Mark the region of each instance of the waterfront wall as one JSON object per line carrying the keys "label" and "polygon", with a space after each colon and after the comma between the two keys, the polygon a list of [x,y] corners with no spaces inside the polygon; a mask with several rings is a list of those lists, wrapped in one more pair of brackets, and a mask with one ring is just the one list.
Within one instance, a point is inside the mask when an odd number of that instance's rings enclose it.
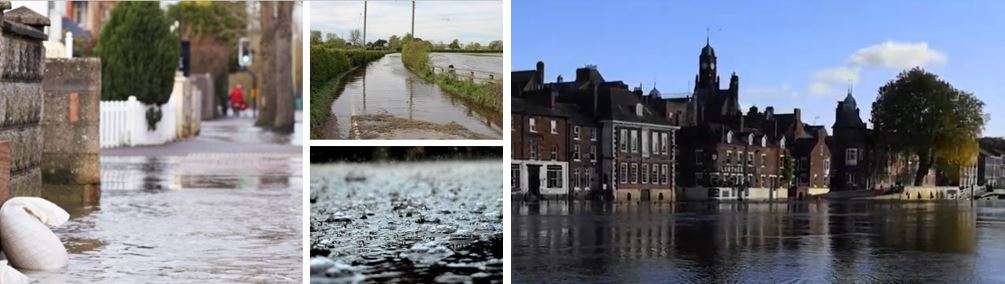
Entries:
{"label": "waterfront wall", "polygon": [[[44,48],[42,43],[47,37],[43,31],[49,20],[22,7],[18,9],[7,11],[0,11],[0,141],[9,143],[9,151],[4,151],[0,156],[9,156],[9,191],[0,193],[0,197],[7,196],[40,196],[41,176],[39,165],[42,155],[42,137],[39,125],[42,113],[43,92],[42,88]],[[9,5],[8,1],[0,1],[0,5]]]}
{"label": "waterfront wall", "polygon": [[45,60],[44,77],[42,81],[44,111],[40,123],[42,135],[42,158],[41,162],[42,180],[47,184],[100,185],[100,157],[99,125],[101,86],[101,61],[96,58],[54,58]]}

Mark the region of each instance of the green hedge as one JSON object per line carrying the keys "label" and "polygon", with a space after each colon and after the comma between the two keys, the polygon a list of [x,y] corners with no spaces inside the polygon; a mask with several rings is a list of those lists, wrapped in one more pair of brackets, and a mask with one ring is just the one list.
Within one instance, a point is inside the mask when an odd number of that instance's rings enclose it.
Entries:
{"label": "green hedge", "polygon": [[428,82],[435,83],[442,89],[448,93],[458,96],[464,99],[494,111],[502,111],[502,88],[499,84],[490,82],[482,83],[477,83],[463,79],[459,79],[454,75],[443,73],[439,74],[435,74],[430,70],[429,56],[430,46],[424,42],[410,42],[405,44],[402,50],[402,60],[404,65],[415,74]]}
{"label": "green hedge", "polygon": [[311,139],[324,139],[324,126],[328,121],[332,102],[340,95],[345,83],[343,78],[351,71],[358,67],[362,67],[371,62],[380,59],[389,52],[384,51],[349,49],[341,49],[316,45],[311,45],[311,80],[311,107],[310,111],[311,125]]}

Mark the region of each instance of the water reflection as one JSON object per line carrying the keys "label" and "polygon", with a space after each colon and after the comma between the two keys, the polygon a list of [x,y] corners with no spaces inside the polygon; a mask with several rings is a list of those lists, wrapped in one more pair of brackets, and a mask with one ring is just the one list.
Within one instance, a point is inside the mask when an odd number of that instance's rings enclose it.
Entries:
{"label": "water reflection", "polygon": [[165,157],[123,156],[119,157],[105,156],[101,159],[102,181],[99,198],[89,198],[86,190],[76,198],[72,188],[45,187],[46,196],[72,213],[70,221],[55,231],[70,252],[69,265],[61,270],[49,272],[26,272],[28,276],[43,283],[82,282],[200,282],[209,280],[227,282],[299,282],[301,278],[301,195],[301,154],[266,154],[248,153],[222,154],[208,153]]}
{"label": "water reflection", "polygon": [[[351,117],[358,115],[378,114],[442,124],[455,123],[475,133],[492,137],[501,137],[501,126],[502,116],[500,112],[487,110],[445,93],[437,86],[421,80],[405,68],[401,62],[400,54],[390,54],[370,64],[365,68],[361,68],[351,74],[343,91],[331,106],[334,121],[329,122],[329,136],[344,138],[349,134]],[[500,60],[497,70],[503,70]]]}
{"label": "water reflection", "polygon": [[[1005,222],[985,221],[978,227],[980,216],[1002,216],[1005,204],[987,203],[972,207],[970,202],[917,203],[863,202],[831,203],[731,203],[623,204],[574,202],[514,203],[512,246],[514,277],[515,282],[569,282],[579,280],[606,282],[664,281],[679,282],[788,281],[871,281],[897,279],[948,281],[986,280],[1005,281],[1005,269],[995,264],[1005,261],[1005,255],[985,253],[1005,250]],[[979,208],[993,208],[992,213],[980,213]]]}

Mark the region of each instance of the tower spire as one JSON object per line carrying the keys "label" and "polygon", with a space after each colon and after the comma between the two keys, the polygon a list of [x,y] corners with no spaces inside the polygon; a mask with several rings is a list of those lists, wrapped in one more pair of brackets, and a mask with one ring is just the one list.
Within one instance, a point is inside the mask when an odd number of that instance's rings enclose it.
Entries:
{"label": "tower spire", "polygon": [[709,41],[710,35],[710,28],[706,28],[706,46],[709,46],[710,44],[710,39]]}

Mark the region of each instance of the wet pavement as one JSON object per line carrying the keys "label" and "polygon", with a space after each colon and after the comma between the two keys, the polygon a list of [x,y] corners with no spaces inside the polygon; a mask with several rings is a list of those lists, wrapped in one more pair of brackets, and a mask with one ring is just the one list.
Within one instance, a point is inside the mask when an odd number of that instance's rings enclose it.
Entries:
{"label": "wet pavement", "polygon": [[457,283],[474,282],[496,283],[502,280],[502,249],[503,241],[501,160],[479,161],[446,161],[430,162],[313,164],[311,170],[310,270],[312,283],[383,282]]}
{"label": "wet pavement", "polygon": [[[402,63],[400,53],[387,55],[364,68],[360,68],[351,74],[343,91],[331,106],[332,115],[327,127],[327,137],[342,139],[447,139],[458,135],[454,129],[461,128],[461,136],[477,137],[477,139],[501,139],[501,113],[487,110],[444,92],[434,84],[427,83],[407,70]],[[376,120],[372,118],[381,116],[391,116],[399,119],[391,120]],[[503,70],[500,59],[497,70]]]}
{"label": "wet pavement", "polygon": [[513,283],[630,282],[672,282],[695,283],[738,282],[881,282],[887,281],[968,283],[1005,281],[1005,207],[1005,203],[994,201],[980,201],[973,207],[969,201],[919,202],[822,201],[818,203],[746,203],[612,204],[576,202],[513,203],[512,244]]}
{"label": "wet pavement", "polygon": [[140,283],[157,282],[300,282],[302,278],[302,154],[300,146],[287,145],[295,140],[259,130],[251,126],[251,118],[204,121],[201,137],[162,146],[104,150],[101,159],[102,181],[99,198],[75,198],[66,189],[55,197],[47,187],[46,198],[53,200],[72,214],[69,222],[54,230],[70,252],[69,265],[60,270],[48,272],[25,272],[29,277],[42,283],[93,282]]}

